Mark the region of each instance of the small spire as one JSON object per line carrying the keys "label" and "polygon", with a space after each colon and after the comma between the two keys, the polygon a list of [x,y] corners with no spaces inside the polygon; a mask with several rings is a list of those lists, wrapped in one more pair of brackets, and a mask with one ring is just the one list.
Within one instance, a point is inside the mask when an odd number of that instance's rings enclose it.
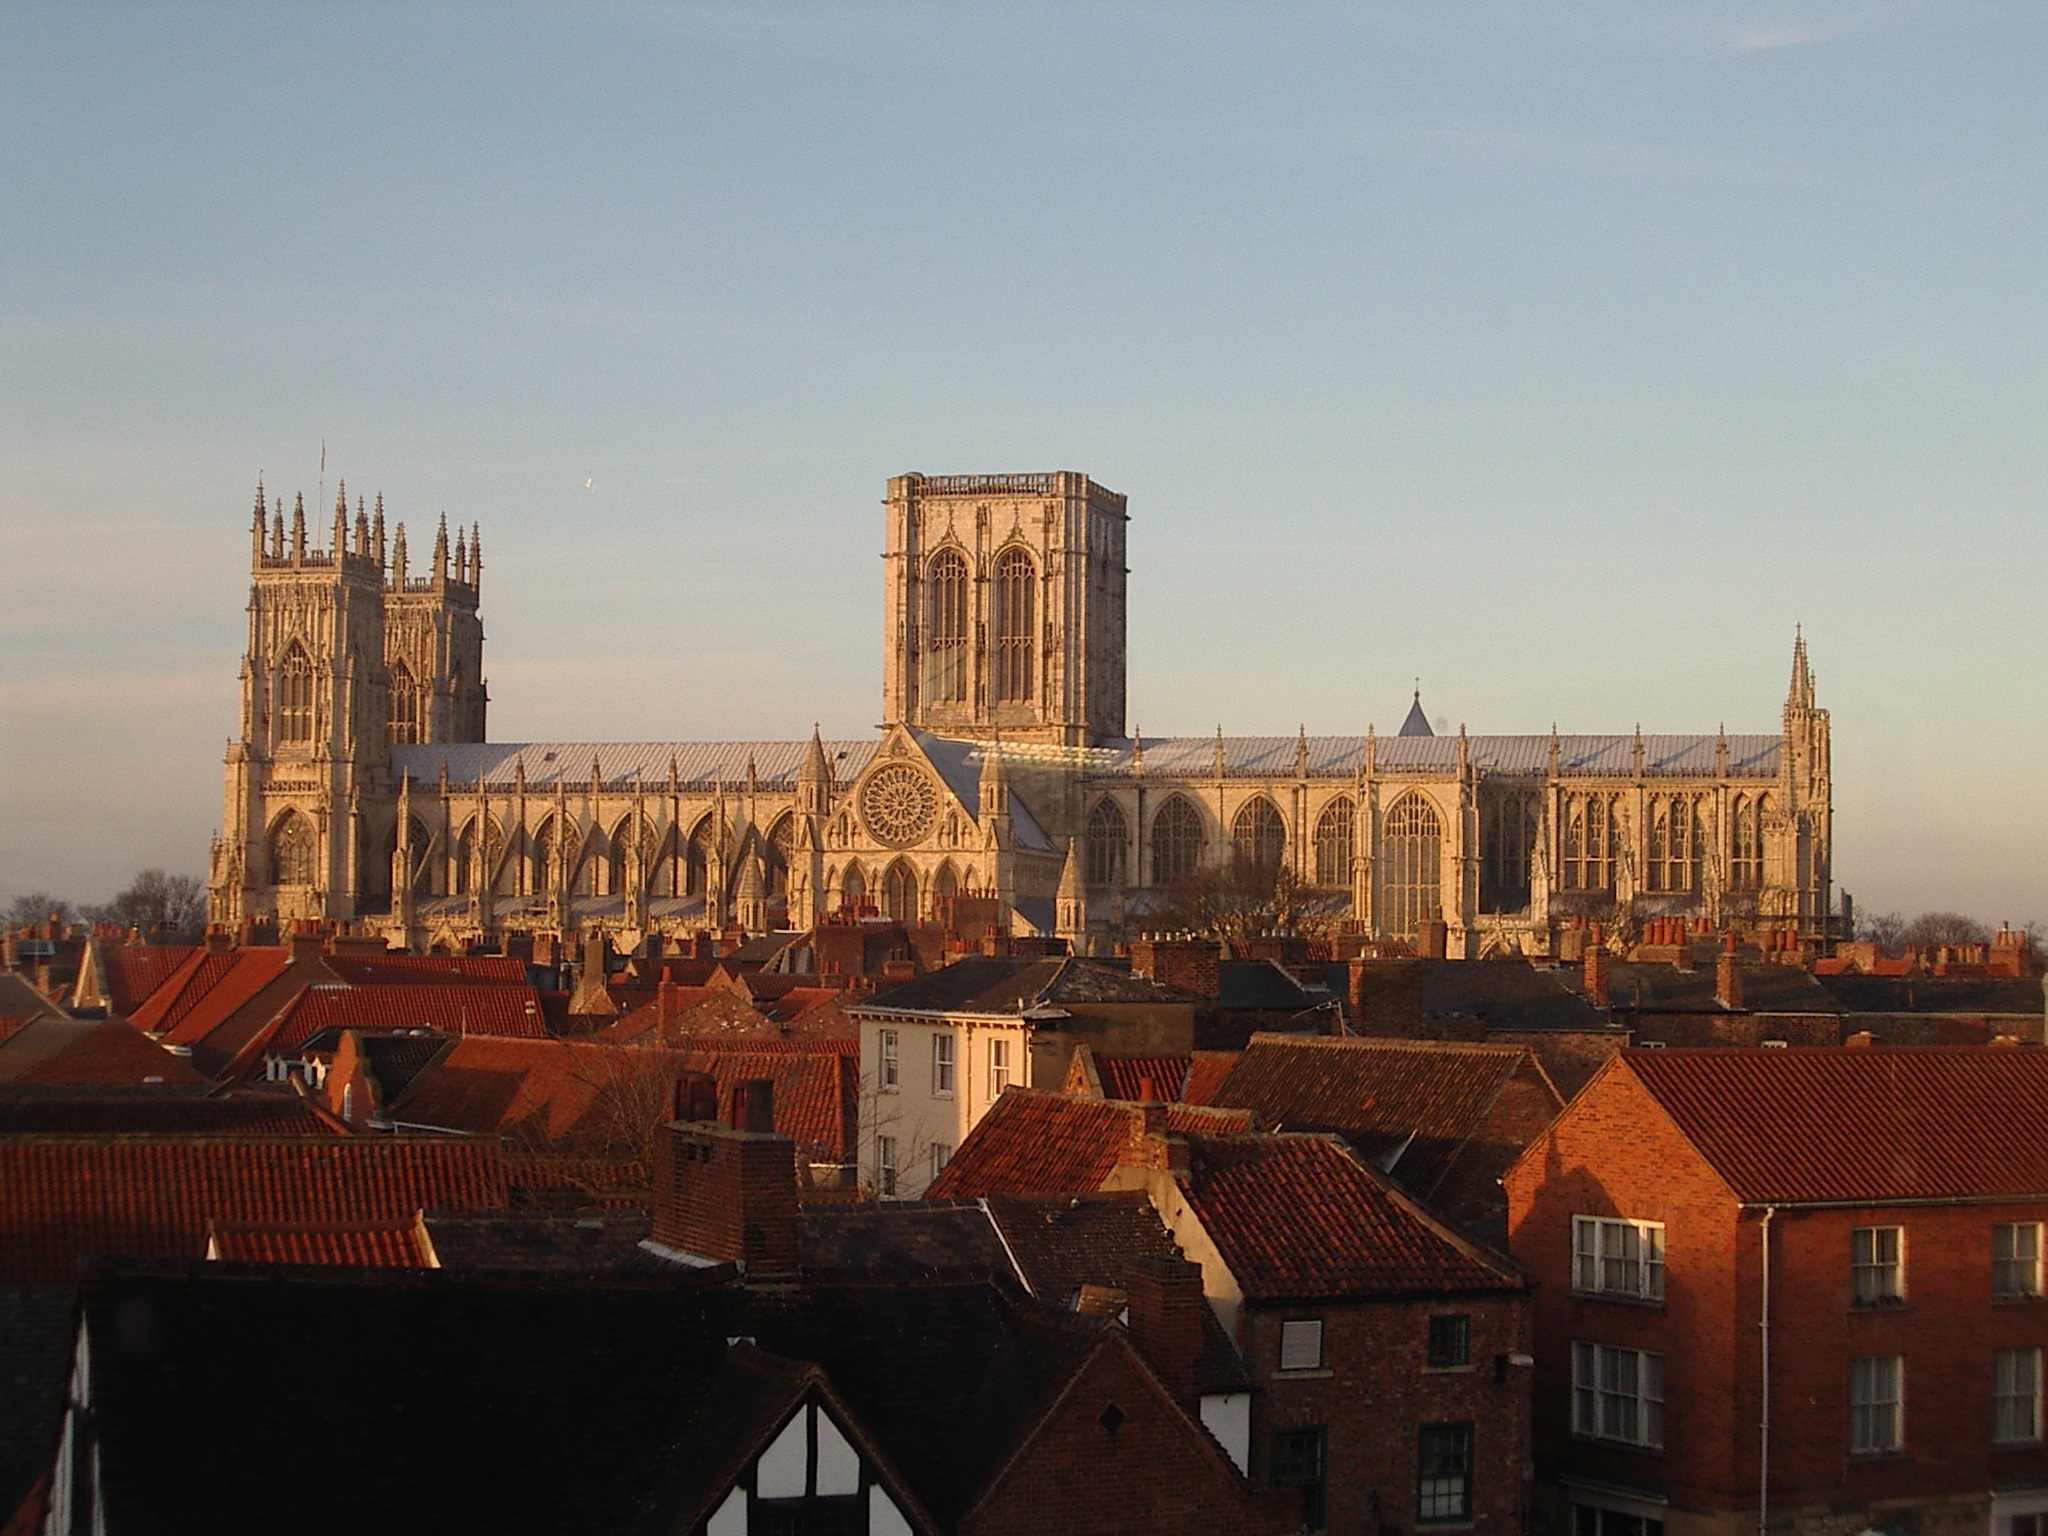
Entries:
{"label": "small spire", "polygon": [[307,542],[305,512],[302,491],[296,495],[292,526],[292,555],[295,561],[303,561],[307,547]]}
{"label": "small spire", "polygon": [[1803,626],[1795,624],[1795,643],[1791,681],[1786,707],[1799,709],[1812,708],[1814,700],[1814,686],[1803,636]]}
{"label": "small spire", "polygon": [[672,796],[679,793],[679,771],[677,759],[672,751],[668,759],[668,785],[669,791]]}
{"label": "small spire", "polygon": [[281,497],[273,497],[274,518],[273,525],[272,557],[282,559],[285,552],[285,527],[281,501]]}
{"label": "small spire", "polygon": [[355,519],[355,542],[354,553],[361,558],[370,555],[370,527],[363,498],[359,496]]}
{"label": "small spire", "polygon": [[449,550],[446,515],[444,511],[440,517],[432,558],[432,576],[436,583],[446,583],[449,576]]}
{"label": "small spire", "polygon": [[261,471],[260,472],[255,494],[255,517],[259,528],[265,521],[268,508]]}
{"label": "small spire", "polygon": [[1375,725],[1369,721],[1366,742],[1366,773],[1374,773],[1377,769],[1377,741]]}
{"label": "small spire", "polygon": [[458,528],[454,556],[454,580],[458,583],[467,583],[468,552],[464,532]]}
{"label": "small spire", "polygon": [[1214,749],[1214,774],[1219,780],[1225,776],[1225,747],[1222,727],[1220,722],[1216,729]]}
{"label": "small spire", "polygon": [[1719,727],[1717,745],[1717,775],[1723,778],[1727,777],[1728,755],[1728,747],[1724,721]]}
{"label": "small spire", "polygon": [[259,475],[252,528],[252,557],[259,562],[265,554],[265,539],[267,519],[267,507],[263,484]]}
{"label": "small spire", "polygon": [[1640,722],[1636,723],[1634,734],[1633,751],[1634,777],[1642,778],[1644,761],[1644,746]]}
{"label": "small spire", "polygon": [[1402,737],[1431,737],[1435,734],[1420,703],[1418,678],[1410,708],[1398,733]]}
{"label": "small spire", "polygon": [[1554,720],[1550,732],[1548,756],[1549,776],[1554,779],[1559,775],[1560,755],[1558,729]]}
{"label": "small spire", "polygon": [[346,552],[348,528],[348,516],[344,480],[339,483],[335,510],[331,552],[338,562]]}
{"label": "small spire", "polygon": [[408,578],[408,554],[405,524],[401,521],[396,524],[391,567],[391,581],[394,589],[402,591]]}
{"label": "small spire", "polygon": [[1305,728],[1305,721],[1298,726],[1296,770],[1298,779],[1305,779],[1307,775],[1307,752]]}
{"label": "small spire", "polygon": [[1133,774],[1143,774],[1143,739],[1141,726],[1134,726],[1132,768]]}
{"label": "small spire", "polygon": [[385,517],[381,491],[376,499],[372,525],[373,555],[380,572],[387,567],[387,559]]}
{"label": "small spire", "polygon": [[469,582],[472,587],[480,587],[480,579],[482,566],[481,553],[480,525],[473,521],[471,530],[470,545],[470,571]]}

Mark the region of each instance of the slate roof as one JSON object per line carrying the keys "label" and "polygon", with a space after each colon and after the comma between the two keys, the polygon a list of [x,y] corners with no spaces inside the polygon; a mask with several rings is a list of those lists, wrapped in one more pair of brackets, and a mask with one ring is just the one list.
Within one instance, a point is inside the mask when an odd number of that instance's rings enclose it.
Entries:
{"label": "slate roof", "polygon": [[2044,982],[2038,978],[1982,977],[1887,976],[1846,973],[1816,977],[1817,983],[1849,1013],[1887,1013],[2024,1014],[2038,1017],[2044,1014]]}
{"label": "slate roof", "polygon": [[526,962],[510,956],[465,956],[417,955],[394,952],[375,956],[326,956],[323,962],[338,978],[352,986],[425,984],[525,986],[530,982]]}
{"label": "slate roof", "polygon": [[[1712,963],[1685,971],[1667,962],[1634,962],[1619,960],[1611,962],[1609,988],[1612,1008],[1645,1012],[1724,1012],[1716,997],[1716,970]],[[1830,1015],[1843,1013],[1842,1004],[1822,983],[1796,965],[1742,964],[1743,1011]],[[1558,973],[1570,977],[1576,985],[1583,988],[1583,970]]]}
{"label": "slate roof", "polygon": [[145,1258],[199,1258],[205,1251],[207,1223],[214,1219],[266,1222],[341,1221],[409,1218],[423,1208],[502,1208],[506,1202],[505,1176],[494,1147],[486,1143],[410,1138],[314,1138],[156,1139],[137,1136],[100,1139],[25,1137],[0,1140],[0,1282],[71,1278],[81,1257],[97,1254]]}
{"label": "slate roof", "polygon": [[[1552,737],[1545,735],[1471,735],[1465,740],[1470,763],[1479,772],[1541,779],[1547,775]],[[1635,741],[1634,734],[1560,735],[1557,739],[1560,777],[1633,777]],[[1717,735],[1644,735],[1644,777],[1717,776]],[[1225,777],[1295,777],[1298,740],[1296,736],[1222,738]],[[1381,773],[1456,773],[1459,738],[1380,736],[1376,744],[1376,766]],[[1212,735],[1143,739],[1143,771],[1148,776],[1214,778],[1217,737]],[[1307,736],[1307,768],[1311,777],[1353,778],[1364,770],[1368,740],[1361,736]],[[1728,772],[1733,777],[1773,777],[1777,774],[1782,735],[1728,735]],[[1090,752],[1087,766],[1093,776],[1128,775],[1132,767],[1132,743],[1126,739]]]}
{"label": "slate roof", "polygon": [[223,1262],[246,1262],[297,1265],[418,1268],[429,1267],[416,1220],[305,1222],[243,1222],[216,1220],[208,1223],[208,1257]]}
{"label": "slate roof", "polygon": [[644,1211],[598,1210],[469,1214],[426,1213],[424,1221],[432,1247],[441,1267],[445,1270],[593,1276],[624,1273],[643,1267],[640,1243],[649,1236],[652,1221]]}
{"label": "slate roof", "polygon": [[909,1012],[961,1013],[1013,1017],[1030,1008],[1096,1003],[1193,1001],[1188,994],[1122,970],[1065,957],[1043,958],[965,956],[941,968],[878,991],[849,1009],[856,1014],[879,1008]]}
{"label": "slate roof", "polygon": [[[522,761],[528,787],[550,792],[559,780],[571,792],[588,786],[594,759],[600,769],[601,783],[613,791],[630,790],[638,777],[650,790],[667,784],[670,758],[675,758],[680,783],[691,786],[744,785],[751,759],[759,785],[793,786],[800,776],[810,742],[757,740],[721,742],[561,742],[414,744],[391,748],[393,774],[408,774],[421,783],[437,782],[444,761],[451,781],[469,785],[481,777],[494,784],[511,784]],[[835,784],[845,785],[866,767],[879,744],[877,740],[824,742],[825,755]]]}
{"label": "slate roof", "polygon": [[208,1079],[124,1020],[112,1019],[96,1021],[47,1018],[30,1022],[0,1043],[0,1084],[10,1088],[61,1085],[140,1085],[153,1080],[168,1085],[203,1085]]}
{"label": "slate roof", "polygon": [[1075,1293],[1083,1284],[1123,1288],[1129,1262],[1138,1258],[1170,1259],[1183,1257],[1142,1190],[1067,1194],[989,1194],[984,1202],[1004,1237],[1018,1270],[1034,1294],[1056,1306],[1069,1306]]}
{"label": "slate roof", "polygon": [[[73,1366],[76,1296],[66,1288],[0,1289],[0,1523],[14,1516],[55,1459]],[[41,1531],[40,1521],[27,1529]]]}
{"label": "slate roof", "polygon": [[842,1210],[808,1207],[797,1218],[801,1268],[808,1275],[858,1275],[876,1279],[1011,1278],[1012,1264],[988,1216],[978,1204],[925,1203]]}
{"label": "slate roof", "polygon": [[1716,1048],[1624,1051],[1584,1091],[1591,1094],[1609,1072],[1632,1073],[1740,1199],[1751,1202],[1870,1201],[2006,1195],[2048,1196],[2048,1140],[2014,1130],[2048,1123],[2048,1050],[2019,1047],[1795,1047],[1764,1049]]}
{"label": "slate roof", "polygon": [[288,1052],[301,1048],[312,1037],[330,1028],[381,1031],[428,1029],[448,1034],[544,1039],[547,1035],[539,992],[527,985],[419,984],[309,987],[284,1008],[264,1048],[268,1052]]}
{"label": "slate roof", "polygon": [[1524,1282],[1506,1261],[1458,1236],[1365,1166],[1337,1138],[1299,1133],[1192,1140],[1184,1194],[1249,1302],[1275,1302],[1415,1296],[1523,1289]]}
{"label": "slate roof", "polygon": [[[1575,984],[1567,984],[1567,971],[1535,968],[1525,961],[1462,961],[1404,958],[1363,961],[1362,986],[1398,986],[1404,972],[1420,973],[1420,1012],[1427,1017],[1479,1018],[1491,1030],[1591,1030],[1609,1027],[1607,1015],[1583,996],[1582,970],[1571,972]],[[1327,966],[1333,988],[1343,995],[1349,986],[1344,963]],[[1708,973],[1708,993],[1712,993],[1712,973]]]}
{"label": "slate roof", "polygon": [[20,972],[0,971],[0,1015],[30,1023],[40,1019],[65,1020],[69,1016],[48,999]]}
{"label": "slate roof", "polygon": [[1294,1013],[1332,1000],[1327,990],[1313,991],[1272,960],[1225,960],[1218,964],[1219,993],[1214,1005],[1229,1010],[1255,1010]]}
{"label": "slate roof", "polygon": [[[1521,1046],[1257,1034],[1238,1058],[1216,1095],[1216,1105],[1248,1109],[1274,1129],[1334,1133],[1342,1136],[1366,1159],[1391,1170],[1402,1185],[1426,1199],[1479,1128],[1483,1119],[1518,1074],[1542,1072],[1530,1052]],[[1563,1106],[1553,1087],[1548,1095],[1555,1109]]]}
{"label": "slate roof", "polygon": [[[1094,1192],[1146,1132],[1146,1111],[1136,1105],[1105,1100],[1073,1098],[1045,1090],[1010,1088],[978,1121],[927,1191],[927,1199],[950,1200],[1000,1194]],[[1168,1131],[1226,1134],[1250,1128],[1250,1114],[1169,1103],[1155,1108]]]}

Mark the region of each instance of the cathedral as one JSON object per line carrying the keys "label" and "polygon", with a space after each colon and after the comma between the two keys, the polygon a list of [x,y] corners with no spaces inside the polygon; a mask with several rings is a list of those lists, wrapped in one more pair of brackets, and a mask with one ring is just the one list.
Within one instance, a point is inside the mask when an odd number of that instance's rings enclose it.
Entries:
{"label": "cathedral", "polygon": [[885,504],[884,722],[876,740],[491,743],[486,735],[479,531],[436,532],[430,557],[411,564],[404,526],[340,491],[327,549],[310,544],[305,509],[256,495],[240,732],[227,755],[224,829],[211,850],[211,916],[218,924],[344,922],[408,948],[458,951],[521,934],[565,940],[600,929],[623,949],[660,936],[802,929],[838,914],[935,922],[963,895],[991,900],[1014,934],[1064,937],[1078,953],[1102,953],[1173,914],[1178,893],[1226,865],[1276,871],[1337,932],[1464,956],[1554,953],[1560,929],[1591,919],[1626,933],[1653,916],[1822,938],[1831,904],[1829,728],[1799,639],[1778,733],[1737,735],[1435,735],[1417,698],[1393,735],[1141,738],[1125,727],[1126,499],[1076,472],[893,478]]}

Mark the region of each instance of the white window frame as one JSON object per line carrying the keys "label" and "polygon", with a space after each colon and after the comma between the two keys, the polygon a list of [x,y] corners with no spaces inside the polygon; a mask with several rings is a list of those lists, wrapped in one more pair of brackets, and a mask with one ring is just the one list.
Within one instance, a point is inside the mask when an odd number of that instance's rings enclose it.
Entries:
{"label": "white window frame", "polygon": [[1283,1373],[1320,1370],[1324,1362],[1324,1324],[1321,1318],[1285,1319],[1280,1324],[1278,1370]]}
{"label": "white window frame", "polygon": [[1572,1432],[1577,1436],[1649,1449],[1662,1449],[1665,1429],[1665,1358],[1661,1354],[1585,1341],[1572,1342]]}
{"label": "white window frame", "polygon": [[936,1179],[950,1161],[954,1149],[951,1144],[942,1142],[933,1142],[930,1147],[930,1170],[932,1179]]}
{"label": "white window frame", "polygon": [[1850,1362],[1850,1403],[1849,1448],[1852,1454],[1871,1455],[1895,1453],[1903,1447],[1905,1370],[1903,1355],[1857,1357]]}
{"label": "white window frame", "polygon": [[2039,1444],[2041,1440],[2041,1350],[2038,1346],[1995,1350],[1993,1357],[1993,1443],[2001,1445]]}
{"label": "white window frame", "polygon": [[878,1134],[875,1139],[877,1175],[877,1194],[883,1196],[895,1196],[899,1191],[899,1175],[897,1141],[895,1136]]}
{"label": "white window frame", "polygon": [[2042,1224],[2038,1222],[1994,1223],[1993,1236],[1993,1295],[1999,1299],[2035,1298],[2042,1295]]}
{"label": "white window frame", "polygon": [[1000,1098],[1007,1087],[1011,1085],[1010,1039],[1000,1036],[993,1036],[988,1040],[989,1096],[991,1102]]}
{"label": "white window frame", "polygon": [[1593,1216],[1573,1216],[1573,1288],[1575,1292],[1663,1304],[1665,1289],[1665,1224],[1656,1222]]}
{"label": "white window frame", "polygon": [[938,1098],[951,1098],[955,1096],[957,1075],[956,1036],[950,1032],[936,1032],[932,1037],[932,1095]]}
{"label": "white window frame", "polygon": [[1905,1229],[1898,1225],[1855,1226],[1851,1232],[1852,1303],[1862,1307],[1894,1305],[1905,1300]]}
{"label": "white window frame", "polygon": [[878,1032],[878,1089],[883,1092],[897,1092],[900,1088],[900,1034],[896,1028],[880,1028]]}

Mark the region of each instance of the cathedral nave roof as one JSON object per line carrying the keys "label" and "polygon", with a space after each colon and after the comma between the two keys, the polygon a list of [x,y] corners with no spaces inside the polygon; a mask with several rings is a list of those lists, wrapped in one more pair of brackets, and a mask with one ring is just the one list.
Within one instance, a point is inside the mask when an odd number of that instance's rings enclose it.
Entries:
{"label": "cathedral nave roof", "polygon": [[[1634,734],[1609,735],[1561,735],[1556,738],[1560,773],[1569,776],[1631,776],[1634,771]],[[1549,771],[1550,735],[1469,735],[1465,745],[1473,768],[1481,772],[1542,776]],[[1645,775],[1717,777],[1720,736],[1715,734],[1642,736]],[[1220,737],[1225,776],[1293,778],[1303,739],[1295,736]],[[1149,737],[1142,738],[1142,767],[1147,775],[1200,778],[1214,776],[1219,739],[1215,736]],[[1457,772],[1458,737],[1379,736],[1374,755],[1380,772]],[[1365,768],[1368,738],[1361,736],[1306,736],[1307,771],[1314,777],[1352,776]],[[1728,773],[1738,777],[1771,777],[1778,772],[1781,735],[1728,735]],[[1132,770],[1133,742],[1121,741],[1088,753],[1087,762],[1092,773],[1122,775]]]}

